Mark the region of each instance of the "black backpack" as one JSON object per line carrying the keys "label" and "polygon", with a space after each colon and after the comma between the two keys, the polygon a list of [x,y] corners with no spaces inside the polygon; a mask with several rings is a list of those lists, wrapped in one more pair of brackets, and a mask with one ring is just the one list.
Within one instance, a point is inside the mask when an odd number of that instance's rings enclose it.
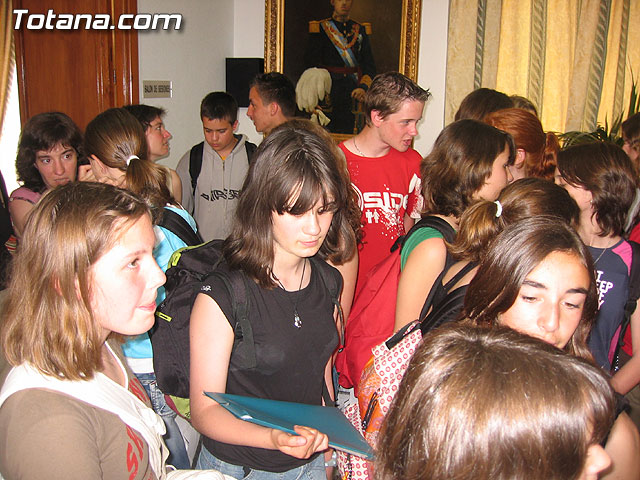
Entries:
{"label": "black backpack", "polygon": [[204,241],[199,233],[193,230],[190,224],[182,217],[177,213],[167,208],[164,208],[160,219],[157,225],[164,228],[172,232],[182,240],[186,246],[195,246],[203,243]]}
{"label": "black backpack", "polygon": [[[193,195],[195,192],[198,178],[201,171],[203,158],[204,142],[201,142],[190,149],[189,171],[190,175]],[[245,141],[244,147],[245,146],[248,162],[250,165],[252,162],[252,158],[257,146],[249,141]]]}
{"label": "black backpack", "polygon": [[420,321],[420,326],[423,337],[430,331],[445,323],[453,321],[457,319],[462,309],[468,285],[461,286],[457,288],[452,289],[467,273],[477,266],[477,262],[469,262],[444,285],[442,283],[442,279],[450,269],[446,269],[439,275],[426,300],[419,317]]}
{"label": "black backpack", "polygon": [[[186,247],[178,250],[171,256],[167,270],[165,287],[166,297],[156,310],[156,320],[154,326],[149,333],[154,351],[153,360],[158,386],[163,393],[185,398],[189,398],[189,322],[191,310],[201,282],[206,277],[214,271],[218,271],[230,282],[229,289],[233,299],[234,313],[236,305],[239,309],[247,302],[242,299],[236,300],[235,293],[243,294],[245,285],[237,283],[239,275],[226,276],[223,272],[221,248],[224,240],[214,240],[194,247]],[[245,316],[240,309],[237,316],[239,326]]]}
{"label": "black backpack", "polygon": [[[189,327],[191,310],[202,281],[213,274],[222,279],[229,292],[232,304],[234,327],[234,340],[233,349],[234,361],[244,368],[252,368],[256,366],[256,359],[252,328],[249,319],[249,302],[246,294],[248,290],[247,277],[241,271],[229,269],[222,255],[222,247],[224,240],[213,240],[201,245],[179,249],[172,255],[166,274],[167,280],[165,284],[166,297],[156,310],[156,322],[150,333],[154,353],[153,362],[158,386],[163,393],[182,398],[189,398],[190,353],[189,336]],[[339,299],[341,284],[332,273],[332,268],[323,261],[313,262],[318,268],[320,276],[331,297],[333,303],[341,313]]]}

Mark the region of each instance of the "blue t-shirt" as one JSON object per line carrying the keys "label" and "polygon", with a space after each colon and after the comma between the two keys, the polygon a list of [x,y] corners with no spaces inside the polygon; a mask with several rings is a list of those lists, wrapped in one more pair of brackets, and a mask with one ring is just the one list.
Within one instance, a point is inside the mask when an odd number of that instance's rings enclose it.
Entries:
{"label": "blue t-shirt", "polygon": [[[174,251],[187,246],[179,237],[169,230],[160,226],[155,226],[154,230],[156,241],[153,252],[154,258],[164,273],[167,269],[170,258]],[[152,345],[148,333],[142,334],[128,338],[126,342],[122,345],[122,349],[126,357],[140,359],[153,357]],[[187,211],[181,208],[172,206],[166,206],[165,208],[178,214],[187,221],[195,233],[197,229],[195,221]],[[166,295],[164,286],[160,286],[157,291],[156,304],[159,305],[164,299]]]}
{"label": "blue t-shirt", "polygon": [[609,357],[609,352],[612,340],[624,317],[624,309],[628,296],[630,270],[632,259],[632,249],[628,242],[622,240],[611,248],[607,249],[588,247],[595,261],[595,269],[596,283],[598,290],[598,314],[589,338],[589,346],[595,358],[596,362],[608,372],[611,368]]}

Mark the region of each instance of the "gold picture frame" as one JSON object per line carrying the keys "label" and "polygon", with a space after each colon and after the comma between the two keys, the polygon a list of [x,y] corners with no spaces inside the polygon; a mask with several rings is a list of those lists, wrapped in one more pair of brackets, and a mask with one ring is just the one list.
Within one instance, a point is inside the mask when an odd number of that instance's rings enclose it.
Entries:
{"label": "gold picture frame", "polygon": [[[401,25],[399,29],[400,33],[397,70],[417,82],[418,53],[419,47],[420,25],[422,0],[399,0],[402,10],[399,16]],[[285,6],[296,6],[297,0],[265,0],[265,23],[264,50],[265,72],[275,71],[285,73],[284,57],[285,45]],[[371,1],[374,8],[380,5],[379,0],[358,0],[359,3]],[[349,138],[350,135],[333,134],[336,139]]]}

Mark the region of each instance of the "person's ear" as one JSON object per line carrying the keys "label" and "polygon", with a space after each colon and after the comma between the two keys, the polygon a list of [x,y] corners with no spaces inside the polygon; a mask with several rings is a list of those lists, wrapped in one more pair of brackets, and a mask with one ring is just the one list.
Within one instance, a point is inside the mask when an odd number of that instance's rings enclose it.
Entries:
{"label": "person's ear", "polygon": [[274,101],[275,102],[271,102],[268,107],[270,115],[272,116],[276,116],[278,113],[280,109],[280,106]]}
{"label": "person's ear", "polygon": [[595,444],[588,447],[587,456],[583,470],[584,475],[579,478],[594,479],[598,478],[598,474],[608,468],[611,464],[611,459],[609,455],[602,446]]}
{"label": "person's ear", "polygon": [[384,120],[384,116],[382,116],[380,111],[378,110],[372,110],[371,113],[371,120],[372,124],[376,127],[380,126]]}
{"label": "person's ear", "polygon": [[[514,169],[513,171],[517,172],[522,171],[525,165],[526,155],[526,151],[521,148],[517,148],[515,152],[515,156],[513,164],[509,167]],[[527,172],[523,172],[524,175]]]}
{"label": "person's ear", "polygon": [[232,124],[232,128],[233,132],[237,132],[236,131],[239,125],[239,121],[237,120]]}
{"label": "person's ear", "polygon": [[96,155],[93,154],[88,157],[89,161],[92,166],[92,168],[101,169],[99,170],[105,171],[107,167],[106,166]]}
{"label": "person's ear", "polygon": [[88,157],[93,175],[95,177],[95,181],[102,182],[104,178],[108,176],[108,167],[95,155],[93,154]]}
{"label": "person's ear", "polygon": [[585,194],[584,194],[586,198],[589,202],[593,209],[593,193],[590,191],[585,189]]}

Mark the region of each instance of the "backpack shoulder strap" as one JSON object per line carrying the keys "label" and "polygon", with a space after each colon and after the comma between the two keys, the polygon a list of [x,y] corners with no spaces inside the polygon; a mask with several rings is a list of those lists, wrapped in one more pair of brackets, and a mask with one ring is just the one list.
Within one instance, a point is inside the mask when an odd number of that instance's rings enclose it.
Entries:
{"label": "backpack shoulder strap", "polygon": [[468,285],[463,285],[447,293],[445,297],[436,305],[433,308],[426,317],[421,320],[421,329],[423,336],[433,329],[448,321],[453,321],[459,317],[462,308]]}
{"label": "backpack shoulder strap", "polygon": [[455,239],[456,233],[454,229],[448,222],[441,218],[433,215],[429,215],[422,218],[415,224],[413,228],[421,228],[430,227],[435,229],[439,231],[447,242],[453,242]]}
{"label": "backpack shoulder strap", "polygon": [[[415,226],[421,225],[419,228],[430,227],[435,229],[440,232],[447,243],[454,243],[456,236],[456,231],[448,222],[441,218],[433,215],[429,215],[422,218]],[[455,262],[455,260],[447,248],[444,271],[448,270]]]}
{"label": "backpack shoulder strap", "polygon": [[628,295],[624,310],[624,318],[622,322],[617,349],[623,342],[624,332],[629,324],[631,316],[635,311],[637,302],[640,297],[640,244],[634,241],[627,240],[632,249],[632,261],[630,271]]}
{"label": "backpack shoulder strap", "polygon": [[202,168],[204,145],[204,141],[192,147],[190,152],[189,173],[190,173],[192,189],[194,196],[197,183],[198,178]]}
{"label": "backpack shoulder strap", "polygon": [[[319,273],[322,281],[329,293],[333,304],[338,314],[338,319],[342,329],[339,333],[339,351],[342,347],[344,342],[344,335],[345,321],[340,302],[340,296],[342,289],[342,275],[335,275],[334,268],[328,264],[324,259],[314,257],[310,258]],[[331,398],[325,379],[323,383],[322,397],[326,406],[335,405],[337,397],[337,385],[334,379],[334,393],[335,399]]]}
{"label": "backpack shoulder strap", "polygon": [[251,164],[253,160],[253,155],[257,148],[257,146],[253,143],[252,143],[247,140],[246,140],[244,145],[245,147],[246,152],[249,165],[250,164]]}
{"label": "backpack shoulder strap", "polygon": [[391,248],[392,252],[399,248],[402,248],[407,238],[408,238],[416,231],[422,228],[430,227],[436,230],[442,234],[444,239],[448,242],[453,242],[455,238],[456,233],[452,226],[442,218],[431,215],[427,215],[414,224],[410,230],[404,235],[399,237]]}
{"label": "backpack shoulder strap", "polygon": [[334,273],[334,267],[330,266],[324,259],[314,257],[310,258],[317,270],[325,286],[329,292],[333,302],[339,304],[339,298],[342,288],[342,281],[341,276],[336,276]]}
{"label": "backpack shoulder strap", "polygon": [[184,218],[177,213],[164,207],[163,213],[158,225],[172,232],[176,235],[188,246],[192,246],[202,244],[203,240],[199,233],[195,232]]}
{"label": "backpack shoulder strap", "polygon": [[629,294],[629,301],[636,302],[640,297],[640,244],[634,241],[628,240],[627,241],[632,248],[632,262],[630,271]]}
{"label": "backpack shoulder strap", "polygon": [[637,302],[640,297],[640,244],[634,241],[627,240],[632,249],[632,261],[630,270],[628,296],[624,309],[624,316],[619,331],[617,343],[615,347],[614,355],[613,368],[617,370],[620,349],[624,344],[625,333],[630,323],[631,317],[636,310]]}
{"label": "backpack shoulder strap", "polygon": [[[437,324],[441,323],[440,318],[442,314],[450,309],[450,305],[454,305],[466,292],[466,286],[452,290],[453,286],[457,284],[467,273],[477,266],[477,262],[469,262],[444,285],[441,284],[442,278],[446,275],[447,269],[442,272],[434,284],[423,306],[419,317],[421,324],[421,328],[424,334],[432,329]],[[444,297],[436,304],[432,306],[435,293],[439,289],[444,292]]]}
{"label": "backpack shoulder strap", "polygon": [[445,292],[449,292],[453,286],[469,272],[478,265],[476,262],[469,262],[461,268],[459,272],[450,279],[444,286]]}
{"label": "backpack shoulder strap", "polygon": [[[342,291],[342,275],[334,275],[334,267],[330,266],[325,260],[318,258],[315,256],[309,259],[313,262],[313,266],[316,267],[322,281],[329,293],[333,304],[337,311],[343,330],[345,325],[343,314],[340,302],[340,295]],[[340,332],[340,343],[342,344],[344,337],[344,332]]]}
{"label": "backpack shoulder strap", "polygon": [[245,368],[255,368],[257,363],[252,326],[249,320],[249,300],[247,294],[249,287],[247,283],[249,281],[244,274],[237,270],[228,270],[219,268],[213,273],[223,281],[229,293],[231,299],[232,307],[234,339],[233,354],[241,366]]}
{"label": "backpack shoulder strap", "polygon": [[445,296],[449,293],[454,285],[471,270],[478,265],[474,262],[469,262],[444,285],[442,283],[443,278],[451,267],[446,267],[437,278],[426,299],[421,311],[419,318],[424,319],[427,315],[432,305],[435,295],[440,291],[444,292]]}

